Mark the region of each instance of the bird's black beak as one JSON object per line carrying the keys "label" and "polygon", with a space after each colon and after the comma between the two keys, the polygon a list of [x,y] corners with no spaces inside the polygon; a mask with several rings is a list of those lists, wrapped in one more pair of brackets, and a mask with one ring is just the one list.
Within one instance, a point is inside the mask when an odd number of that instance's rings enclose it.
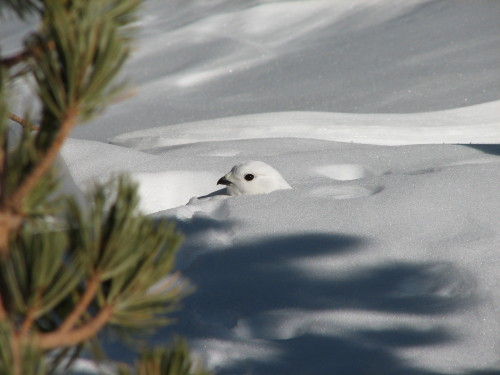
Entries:
{"label": "bird's black beak", "polygon": [[223,177],[218,180],[217,185],[221,184],[222,185],[231,185],[231,182],[229,181],[224,177]]}

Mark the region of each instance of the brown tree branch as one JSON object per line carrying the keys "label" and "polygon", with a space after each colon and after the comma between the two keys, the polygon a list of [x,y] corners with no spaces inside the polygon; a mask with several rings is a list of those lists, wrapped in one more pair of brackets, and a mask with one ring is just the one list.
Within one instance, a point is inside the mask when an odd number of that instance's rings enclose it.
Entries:
{"label": "brown tree branch", "polygon": [[[51,146],[42,159],[31,172],[23,181],[20,187],[14,192],[12,196],[8,197],[3,181],[6,177],[7,165],[7,147],[2,147],[2,158],[0,168],[2,183],[0,194],[0,254],[4,256],[8,256],[8,248],[9,232],[17,229],[22,222],[21,209],[21,204],[23,199],[34,187],[43,174],[49,169],[56,157],[64,141],[67,137],[76,121],[77,110],[70,110]],[[28,124],[25,120],[9,112],[8,117],[24,126],[28,126],[33,129],[32,125]]]}
{"label": "brown tree branch", "polygon": [[29,309],[19,331],[17,332],[17,336],[20,337],[25,337],[28,333],[32,326],[35,320],[35,317],[37,310],[34,306],[33,308]]}
{"label": "brown tree branch", "polygon": [[58,133],[48,151],[43,155],[42,159],[35,167],[16,190],[13,195],[8,198],[8,203],[11,209],[15,212],[20,212],[22,201],[29,192],[33,189],[40,178],[47,172],[54,161],[66,138],[68,137],[71,130],[75,124],[78,111],[77,107],[68,111],[62,123]]}
{"label": "brown tree branch", "polygon": [[71,313],[65,320],[62,324],[57,331],[66,332],[70,331],[83,315],[94,298],[97,292],[100,285],[100,277],[98,273],[94,273],[90,278],[88,282],[84,293]]}
{"label": "brown tree branch", "polygon": [[100,284],[100,276],[96,271],[89,279],[85,290],[83,294],[79,299],[77,304],[58,329],[52,332],[43,334],[39,337],[41,349],[46,350],[52,349],[57,347],[70,346],[80,343],[95,335],[107,322],[110,319],[112,312],[110,305],[103,307],[99,313],[93,318],[87,321],[82,325],[75,328],[76,323],[78,323],[94,298],[98,291]]}
{"label": "brown tree branch", "polygon": [[0,254],[2,255],[2,259],[6,259],[4,258],[8,256],[9,251],[8,250],[8,246],[9,230],[7,220],[5,220],[4,215],[0,215]]}
{"label": "brown tree branch", "polygon": [[3,208],[5,205],[7,193],[6,188],[7,190],[7,182],[8,160],[8,138],[7,134],[3,134],[3,141],[0,147],[0,208]]}
{"label": "brown tree branch", "polygon": [[[9,221],[6,216],[5,207],[7,195],[7,182],[8,160],[8,138],[4,133],[3,137],[3,141],[0,150],[0,254],[5,257],[8,252]],[[2,307],[0,303],[0,309]]]}
{"label": "brown tree branch", "polygon": [[29,308],[26,314],[26,316],[19,330],[16,335],[20,338],[26,337],[32,327],[35,320],[36,314],[38,313],[38,309],[40,302],[42,294],[42,293],[39,289],[36,293],[35,297],[35,301],[33,305]]}
{"label": "brown tree branch", "polygon": [[22,216],[18,214],[14,213],[7,208],[3,208],[0,212],[0,254],[4,259],[8,256],[9,252],[8,246],[9,240],[9,233],[12,231],[18,229],[22,222]]}
{"label": "brown tree branch", "polygon": [[0,295],[0,320],[4,320],[7,316],[5,307],[3,303],[3,300],[1,294]]}
{"label": "brown tree branch", "polygon": [[13,374],[16,375],[21,375],[21,364],[20,345],[20,341],[19,339],[15,337],[11,337],[11,346],[13,362]]}
{"label": "brown tree branch", "polygon": [[72,346],[84,342],[97,334],[111,318],[113,313],[113,307],[110,305],[105,305],[96,316],[79,327],[67,332],[59,330],[49,333],[41,334],[39,337],[38,346],[43,350],[48,350],[63,347]]}
{"label": "brown tree branch", "polygon": [[5,68],[9,69],[13,66],[25,61],[33,55],[32,51],[28,50],[23,50],[14,55],[4,58],[0,60],[0,65]]}
{"label": "brown tree branch", "polygon": [[[24,62],[30,58],[38,55],[42,53],[40,46],[36,46],[31,49],[26,49],[19,52],[11,56],[0,59],[0,66],[8,69],[20,63]],[[51,40],[46,42],[46,46],[50,49],[55,49],[55,42]]]}
{"label": "brown tree branch", "polygon": [[13,121],[21,125],[22,126],[27,128],[31,130],[39,130],[39,127],[33,125],[29,123],[24,119],[14,114],[9,112],[8,114],[8,118]]}

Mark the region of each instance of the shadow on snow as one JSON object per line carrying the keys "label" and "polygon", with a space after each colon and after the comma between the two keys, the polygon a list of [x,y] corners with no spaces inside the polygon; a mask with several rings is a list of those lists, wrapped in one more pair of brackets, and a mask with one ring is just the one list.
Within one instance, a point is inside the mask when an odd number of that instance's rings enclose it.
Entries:
{"label": "shadow on snow", "polygon": [[483,152],[487,154],[498,155],[496,156],[500,155],[500,144],[464,144],[464,146],[470,147],[478,150]]}
{"label": "shadow on snow", "polygon": [[[298,375],[345,374],[408,374],[437,375],[437,373],[416,368],[399,358],[397,350],[409,347],[441,345],[456,339],[451,331],[436,323],[429,329],[398,322],[398,317],[432,316],[449,314],[474,302],[474,283],[470,276],[450,263],[419,263],[401,262],[360,268],[347,275],[336,275],[334,271],[307,271],[308,261],[316,257],[318,261],[334,262],[336,258],[351,252],[358,251],[368,242],[362,238],[339,234],[309,233],[304,234],[261,239],[250,243],[199,254],[183,273],[197,288],[196,292],[185,300],[184,305],[177,317],[177,324],[158,331],[152,341],[162,344],[175,332],[188,337],[193,342],[210,339],[232,342],[264,342],[277,349],[279,355],[266,358],[258,356],[230,361],[216,369],[217,374],[248,374],[265,375],[294,374]],[[313,330],[298,331],[285,338],[266,335],[266,331],[283,322],[278,319],[274,322],[261,319],[278,311],[304,311],[313,315],[325,311],[333,314],[347,311],[388,314],[390,328],[362,328],[344,327],[344,334],[323,333]],[[241,320],[255,322],[248,327],[250,339],[239,337],[235,329]]]}

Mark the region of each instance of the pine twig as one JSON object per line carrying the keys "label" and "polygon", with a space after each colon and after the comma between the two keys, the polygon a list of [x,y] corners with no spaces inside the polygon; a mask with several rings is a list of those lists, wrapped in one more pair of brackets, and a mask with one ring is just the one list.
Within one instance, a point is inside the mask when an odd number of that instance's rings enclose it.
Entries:
{"label": "pine twig", "polygon": [[37,310],[33,308],[28,311],[26,316],[20,329],[18,332],[18,337],[23,337],[27,335],[33,324],[35,319],[35,315]]}
{"label": "pine twig", "polygon": [[9,223],[7,217],[6,219],[7,214],[1,213],[0,214],[0,255],[1,253],[3,260],[7,257],[9,252],[8,248],[9,228]]}
{"label": "pine twig", "polygon": [[4,208],[6,200],[7,194],[7,182],[8,160],[8,136],[3,135],[3,141],[0,147],[0,208]]}
{"label": "pine twig", "polygon": [[100,277],[98,273],[94,273],[91,277],[88,282],[84,293],[71,313],[65,320],[62,324],[58,330],[62,332],[69,332],[78,321],[87,309],[90,304],[96,295],[100,285]]}
{"label": "pine twig", "polygon": [[39,347],[44,350],[48,350],[60,347],[65,347],[78,344],[92,337],[108,322],[112,315],[113,310],[111,305],[107,305],[102,308],[99,313],[79,327],[74,327],[76,323],[80,320],[97,293],[100,285],[100,275],[96,272],[90,278],[84,293],[71,313],[57,330],[53,332],[40,335]]}
{"label": "pine twig", "polygon": [[14,114],[9,112],[8,114],[8,118],[13,121],[21,125],[22,126],[27,128],[31,130],[39,130],[39,127],[33,125],[29,123],[24,119]]}
{"label": "pine twig", "polygon": [[[4,135],[3,138],[4,138],[0,149],[0,254],[5,257],[8,252],[8,247],[9,225],[10,224],[8,212],[5,207],[6,203],[7,195],[7,182],[8,160],[8,137]],[[3,307],[1,303],[1,295],[0,298],[0,314]]]}
{"label": "pine twig", "polygon": [[0,293],[0,321],[5,319],[7,315],[6,312],[5,307],[3,303],[2,295]]}
{"label": "pine twig", "polygon": [[105,305],[96,316],[82,325],[68,332],[62,332],[59,330],[53,332],[40,335],[38,345],[43,350],[49,350],[62,347],[72,346],[83,342],[96,335],[109,320],[113,313],[113,307],[110,305]]}
{"label": "pine twig", "polygon": [[40,178],[47,172],[54,161],[66,138],[68,137],[71,130],[76,122],[76,117],[79,111],[75,108],[68,111],[62,123],[59,131],[48,151],[43,155],[42,159],[25,179],[19,187],[9,199],[9,205],[15,212],[19,212],[23,198],[33,189]]}
{"label": "pine twig", "polygon": [[9,244],[9,233],[17,228],[21,225],[22,221],[22,217],[18,214],[13,212],[5,207],[0,210],[0,256],[7,257],[9,253],[8,242]]}
{"label": "pine twig", "polygon": [[18,332],[17,331],[17,336],[20,338],[26,337],[29,331],[32,327],[34,322],[35,322],[35,318],[38,311],[38,307],[40,302],[41,297],[41,293],[39,290],[36,294],[35,299],[35,303],[29,309],[26,314],[26,316]]}
{"label": "pine twig", "polygon": [[21,368],[20,341],[18,338],[12,336],[11,341],[11,346],[13,362],[13,375],[21,375]]}
{"label": "pine twig", "polygon": [[0,60],[0,65],[8,69],[20,63],[25,61],[32,56],[32,52],[28,50],[24,50],[22,51],[17,53],[17,54],[4,58]]}
{"label": "pine twig", "polygon": [[[11,56],[0,59],[0,66],[4,67],[4,68],[8,69],[20,63],[24,62],[30,58],[38,55],[41,53],[41,49],[39,47],[35,47],[35,48],[23,50]],[[52,40],[45,42],[49,49],[55,49],[55,42]]]}

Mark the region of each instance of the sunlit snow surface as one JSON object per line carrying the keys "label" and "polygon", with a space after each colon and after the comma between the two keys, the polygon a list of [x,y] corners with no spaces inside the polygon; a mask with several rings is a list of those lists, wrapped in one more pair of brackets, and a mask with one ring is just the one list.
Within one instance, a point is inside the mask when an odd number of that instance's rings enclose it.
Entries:
{"label": "sunlit snow surface", "polygon": [[[186,336],[203,361],[219,374],[276,375],[316,375],[409,374],[436,375],[500,373],[500,63],[500,2],[482,0],[408,1],[395,3],[387,0],[354,1],[314,0],[284,1],[148,1],[141,23],[142,31],[127,71],[138,88],[136,96],[109,109],[103,116],[76,131],[61,152],[76,185],[85,190],[94,182],[126,170],[140,183],[141,209],[156,219],[169,218],[187,235],[176,264],[197,288],[185,301],[176,325],[157,331],[150,343],[165,344],[175,332]],[[216,181],[234,165],[246,160],[262,160],[277,169],[293,188],[264,195],[229,197]],[[108,342],[105,347],[114,359],[131,360],[128,350],[118,342]],[[12,49],[20,29],[13,27],[3,42]],[[84,361],[80,367],[93,371]]]}
{"label": "sunlit snow surface", "polygon": [[[500,178],[499,145],[419,145],[385,146],[295,138],[291,129],[290,137],[250,139],[227,140],[203,142],[203,137],[174,147],[150,147],[138,136],[136,140],[148,153],[90,141],[71,140],[62,152],[79,185],[124,167],[141,183],[143,208],[155,218],[169,218],[177,221],[187,237],[178,258],[178,266],[197,288],[197,292],[186,300],[177,325],[155,333],[154,343],[166,342],[173,332],[186,335],[208,365],[223,374],[402,374],[467,373],[473,369],[498,368],[500,256],[498,252],[500,208],[498,189]],[[217,179],[239,160],[258,159],[274,166],[294,188],[265,195],[228,197],[216,185]],[[81,160],[96,154],[114,162],[114,166],[96,165],[93,173]],[[230,136],[230,130],[217,128],[215,121],[199,124],[211,128],[213,138]],[[123,347],[111,343],[111,352],[119,359],[123,354]],[[168,128],[163,128],[154,138],[169,137]],[[423,121],[430,115],[422,114],[418,118]],[[130,134],[127,142],[135,143]]]}

